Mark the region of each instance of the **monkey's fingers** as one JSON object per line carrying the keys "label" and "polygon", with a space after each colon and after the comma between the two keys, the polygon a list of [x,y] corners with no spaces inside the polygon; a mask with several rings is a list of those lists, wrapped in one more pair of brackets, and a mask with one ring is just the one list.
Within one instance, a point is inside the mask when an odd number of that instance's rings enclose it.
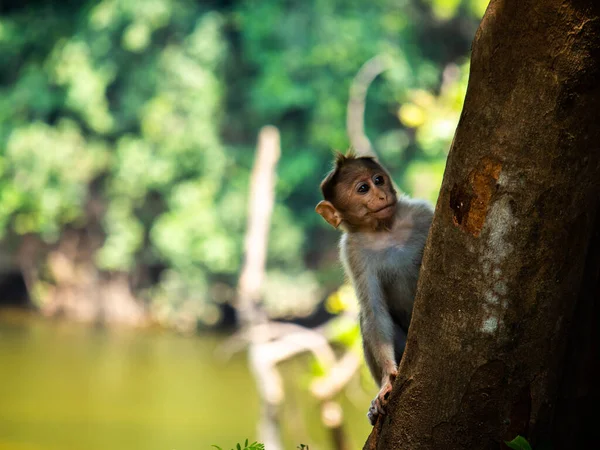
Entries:
{"label": "monkey's fingers", "polygon": [[372,402],[367,415],[371,423],[371,426],[375,424],[379,415],[386,415],[385,407],[388,401],[391,390],[391,384],[389,385],[385,385],[380,391],[377,396]]}
{"label": "monkey's fingers", "polygon": [[371,405],[367,414],[367,416],[372,426],[374,426],[376,422],[379,415],[385,415],[385,412],[383,406],[380,401],[378,396],[371,403]]}
{"label": "monkey's fingers", "polygon": [[379,415],[385,415],[385,406],[387,403],[392,390],[392,382],[396,375],[396,373],[390,375],[390,381],[386,382],[383,386],[379,392],[377,396],[372,402],[367,415],[372,425],[374,425]]}

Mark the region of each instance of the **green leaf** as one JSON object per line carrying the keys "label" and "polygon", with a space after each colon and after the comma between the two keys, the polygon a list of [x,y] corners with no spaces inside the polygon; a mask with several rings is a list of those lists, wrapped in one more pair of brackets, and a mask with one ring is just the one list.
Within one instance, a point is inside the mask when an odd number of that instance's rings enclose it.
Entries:
{"label": "green leaf", "polygon": [[519,435],[511,441],[505,441],[505,444],[510,448],[516,450],[532,450],[532,448],[528,441],[523,437]]}
{"label": "green leaf", "polygon": [[222,450],[222,448],[216,445],[212,445],[211,447],[213,447],[217,449],[218,450]]}

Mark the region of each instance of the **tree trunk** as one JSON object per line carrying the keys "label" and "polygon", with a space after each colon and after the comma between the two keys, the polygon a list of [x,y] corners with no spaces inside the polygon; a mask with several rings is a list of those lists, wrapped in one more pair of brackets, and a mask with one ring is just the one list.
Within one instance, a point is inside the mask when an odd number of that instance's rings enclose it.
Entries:
{"label": "tree trunk", "polygon": [[[364,448],[387,449],[498,449],[519,434],[527,437],[535,448],[547,440],[554,442],[554,449],[599,448],[598,433],[590,434],[591,412],[598,399],[598,345],[599,250],[600,204],[600,3],[596,0],[492,0],[474,40],[470,80],[463,111],[452,145],[430,235],[427,242],[408,342],[386,415],[378,423]],[[587,434],[595,437],[595,445],[578,443]]]}
{"label": "tree trunk", "polygon": [[250,185],[248,220],[245,241],[245,257],[238,285],[237,301],[236,305],[242,326],[250,332],[249,355],[249,366],[254,378],[261,401],[261,416],[259,420],[259,436],[266,448],[277,450],[282,449],[280,424],[281,408],[284,397],[283,384],[269,345],[269,338],[261,328],[257,326],[266,322],[267,318],[259,303],[263,293],[263,283],[265,276],[268,238],[272,213],[275,200],[276,165],[280,156],[280,137],[278,129],[272,126],[265,126],[260,130],[258,145]]}

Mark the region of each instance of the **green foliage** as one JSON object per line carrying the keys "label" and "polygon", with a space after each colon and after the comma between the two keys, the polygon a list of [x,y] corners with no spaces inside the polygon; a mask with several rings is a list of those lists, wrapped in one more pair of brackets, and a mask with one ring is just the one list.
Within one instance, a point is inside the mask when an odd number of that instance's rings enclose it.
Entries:
{"label": "green foliage", "polygon": [[50,21],[33,34],[29,24],[39,12],[25,8],[1,19],[0,53],[7,62],[0,70],[1,79],[17,79],[16,83],[3,85],[0,98],[6,98],[0,122],[0,165],[3,176],[0,185],[0,233],[39,234],[50,243],[57,239],[63,226],[89,227],[86,207],[92,195],[100,198],[103,205],[102,231],[106,238],[95,259],[99,268],[110,271],[131,271],[138,265],[161,264],[175,271],[184,284],[195,287],[208,273],[235,273],[240,256],[241,226],[235,234],[224,230],[220,214],[215,214],[229,161],[219,135],[219,117],[223,102],[222,65],[227,46],[222,33],[224,17],[216,11],[207,11],[191,0],[158,0],[143,3],[107,0],[91,2],[77,10],[49,8]]}
{"label": "green foliage", "polygon": [[[99,140],[86,140],[79,126],[71,120],[63,119],[53,127],[41,122],[32,122],[15,129],[8,137],[5,148],[0,158],[5,172],[11,175],[11,179],[3,176],[0,182],[0,223],[8,223],[12,217],[12,226],[18,234],[38,233],[50,241],[58,236],[61,226],[74,221],[82,216],[81,206],[87,194],[88,186],[95,176],[106,167],[108,153],[105,144]],[[0,233],[6,232],[6,227],[2,227]]]}
{"label": "green foliage", "polygon": [[[212,293],[214,283],[234,284],[242,258],[249,176],[258,128],[271,122],[281,130],[282,148],[268,257],[271,275],[266,304],[289,316],[296,302],[282,305],[281,287],[297,280],[312,293],[307,298],[316,301],[323,295],[312,270],[326,273],[324,250],[333,247],[336,236],[312,210],[319,199],[318,184],[331,163],[331,150],[347,148],[345,117],[350,83],[363,63],[377,54],[386,57],[389,68],[371,87],[367,96],[366,131],[400,187],[408,193],[435,201],[443,173],[446,155],[461,108],[467,81],[469,45],[487,0],[428,0],[422,8],[406,0],[281,2],[276,0],[234,1],[225,6],[190,0],[93,0],[81,3],[50,1],[36,6],[8,9],[0,19],[0,200],[0,237],[17,237],[32,233],[54,243],[66,227],[88,228],[99,225],[103,245],[93,259],[102,271],[140,272],[151,266],[164,267],[157,284],[143,292],[155,314],[169,324],[184,306],[208,324],[219,320],[209,302],[227,300]],[[99,202],[99,224],[90,209]],[[338,271],[324,282],[339,284]]]}
{"label": "green foliage", "polygon": [[510,448],[516,450],[532,450],[532,448],[527,440],[523,437],[519,435],[511,441],[505,441],[505,444]]}
{"label": "green foliage", "polygon": [[[431,11],[415,8],[412,3],[383,0],[373,2],[309,1],[300,5],[267,0],[257,3],[241,2],[235,12],[235,24],[240,34],[243,57],[257,74],[249,90],[234,93],[250,102],[244,122],[255,128],[265,123],[274,122],[282,129],[284,149],[279,169],[280,176],[279,193],[282,200],[293,204],[296,219],[304,228],[323,225],[315,216],[312,210],[318,198],[317,189],[308,190],[307,186],[317,186],[330,163],[331,148],[344,149],[348,146],[345,127],[346,106],[349,88],[353,78],[363,63],[375,55],[385,55],[389,68],[371,88],[367,100],[367,132],[400,186],[409,192],[423,190],[428,198],[436,199],[441,177],[441,171],[415,179],[406,177],[414,161],[443,165],[459,114],[466,85],[468,67],[463,64],[471,37],[463,36],[456,27],[452,29],[453,36],[440,36],[437,24],[431,24]],[[402,104],[411,102],[414,92],[425,92],[429,103],[419,106],[421,122],[406,124],[389,112]],[[460,64],[450,66],[455,74],[443,84],[442,92],[438,93],[443,70],[448,61]],[[469,9],[466,17],[472,17],[473,31],[477,20]],[[445,55],[435,54],[443,47]]]}
{"label": "green foliage", "polygon": [[[265,450],[265,448],[264,444],[263,444],[256,442],[249,444],[248,438],[247,440],[246,438],[243,448],[242,445],[238,443],[236,446],[236,450]],[[212,445],[212,447],[216,448],[218,450],[222,450],[222,448],[216,445]],[[230,449],[233,450],[235,449]]]}

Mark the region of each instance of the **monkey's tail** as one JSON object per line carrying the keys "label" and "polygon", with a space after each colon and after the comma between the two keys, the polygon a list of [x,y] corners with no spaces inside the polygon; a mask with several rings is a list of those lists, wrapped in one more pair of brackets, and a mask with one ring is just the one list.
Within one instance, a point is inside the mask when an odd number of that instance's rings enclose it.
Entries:
{"label": "monkey's tail", "polygon": [[375,78],[388,68],[387,58],[383,55],[377,55],[364,63],[355,76],[350,89],[347,111],[347,131],[351,146],[353,147],[359,156],[369,156],[377,158],[376,153],[364,131],[364,117],[366,96],[368,88]]}

